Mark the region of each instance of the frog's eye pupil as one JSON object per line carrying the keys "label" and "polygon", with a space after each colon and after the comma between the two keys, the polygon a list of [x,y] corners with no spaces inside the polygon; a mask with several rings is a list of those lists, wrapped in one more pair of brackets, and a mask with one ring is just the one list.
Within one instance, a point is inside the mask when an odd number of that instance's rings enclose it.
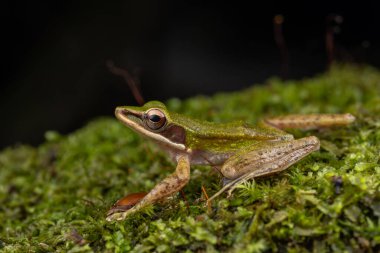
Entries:
{"label": "frog's eye pupil", "polygon": [[159,115],[155,114],[151,115],[149,115],[149,120],[156,123],[160,121],[161,119],[161,117]]}
{"label": "frog's eye pupil", "polygon": [[164,113],[161,110],[157,109],[153,108],[155,109],[151,109],[146,112],[145,122],[146,126],[153,130],[158,130],[165,126],[166,122],[166,118]]}

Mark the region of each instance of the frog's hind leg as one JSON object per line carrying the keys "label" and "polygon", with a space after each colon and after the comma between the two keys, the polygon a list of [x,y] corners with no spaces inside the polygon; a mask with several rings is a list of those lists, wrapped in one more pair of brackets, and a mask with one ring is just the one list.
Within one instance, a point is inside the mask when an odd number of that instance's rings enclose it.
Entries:
{"label": "frog's hind leg", "polygon": [[269,175],[282,171],[286,169],[306,156],[310,154],[310,153],[319,149],[319,141],[317,137],[312,136],[294,140],[268,143],[264,146],[258,147],[254,146],[229,158],[223,165],[220,172],[230,181],[225,184],[222,189],[212,196],[208,201],[209,202],[216,197],[228,189],[230,193],[239,183],[257,177]]}
{"label": "frog's hind leg", "polygon": [[300,115],[298,114],[282,116],[270,118],[265,119],[263,123],[281,129],[291,129],[289,128],[298,129],[302,129],[306,130],[322,128],[338,126],[343,126],[348,125],[355,121],[355,117],[348,113],[346,114],[318,114]]}

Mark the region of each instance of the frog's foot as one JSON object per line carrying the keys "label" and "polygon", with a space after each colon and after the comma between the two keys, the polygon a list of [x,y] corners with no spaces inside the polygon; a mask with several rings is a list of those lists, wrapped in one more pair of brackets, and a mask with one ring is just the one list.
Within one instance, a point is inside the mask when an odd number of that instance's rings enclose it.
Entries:
{"label": "frog's foot", "polygon": [[139,192],[137,193],[133,193],[126,196],[120,199],[111,207],[107,213],[107,220],[117,220],[117,217],[122,216],[121,214],[126,212],[133,208],[139,202],[148,194],[144,192]]}
{"label": "frog's foot", "polygon": [[127,216],[131,215],[131,214],[136,212],[137,210],[135,208],[131,208],[131,209],[125,211],[115,212],[109,212],[107,215],[106,220],[110,222],[113,221],[118,221],[125,220]]}
{"label": "frog's foot", "polygon": [[218,194],[218,195],[224,192],[225,191],[227,191],[227,198],[231,197],[231,195],[234,189],[240,184],[246,181],[246,175],[244,175],[236,179],[229,179],[225,177],[223,177],[222,181],[223,187],[222,189],[212,196],[212,198],[213,198],[217,197],[214,195]]}
{"label": "frog's foot", "polygon": [[245,175],[242,176],[236,179],[231,180],[226,178],[223,178],[223,186],[220,190],[207,200],[207,204],[208,206],[211,205],[211,201],[220,195],[224,192],[228,190],[228,197],[230,197],[232,193],[232,191],[236,188],[239,183],[246,180],[245,177],[247,176]]}
{"label": "frog's foot", "polygon": [[230,178],[223,177],[221,181],[223,186],[225,186],[229,184],[229,183],[233,181],[233,179],[228,179]]}

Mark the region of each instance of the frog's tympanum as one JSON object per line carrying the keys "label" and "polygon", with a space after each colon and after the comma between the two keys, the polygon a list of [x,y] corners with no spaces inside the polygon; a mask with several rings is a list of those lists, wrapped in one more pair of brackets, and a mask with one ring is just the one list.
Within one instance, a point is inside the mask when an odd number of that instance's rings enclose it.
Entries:
{"label": "frog's tympanum", "polygon": [[341,126],[349,124],[356,119],[350,114],[329,114],[291,115],[266,119],[262,121],[255,127],[242,122],[226,123],[214,123],[193,119],[183,115],[168,111],[163,103],[156,101],[151,101],[140,107],[125,106],[117,107],[115,113],[117,118],[127,126],[156,143],[165,150],[177,165],[175,171],[158,184],[136,204],[131,208],[113,210],[108,215],[107,220],[123,220],[130,214],[148,205],[156,202],[177,192],[186,185],[190,178],[190,165],[195,164],[210,165],[218,169],[226,183],[224,187],[212,197],[209,201],[227,189],[232,189],[236,184],[249,179],[283,171],[312,152],[318,150],[320,145],[317,137],[311,136],[297,139],[282,130],[288,128],[311,129],[335,126]]}

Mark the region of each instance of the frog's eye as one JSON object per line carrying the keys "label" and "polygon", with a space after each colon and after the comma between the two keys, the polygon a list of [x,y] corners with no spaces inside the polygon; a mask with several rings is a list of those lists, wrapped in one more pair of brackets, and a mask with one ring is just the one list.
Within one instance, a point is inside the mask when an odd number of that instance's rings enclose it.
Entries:
{"label": "frog's eye", "polygon": [[165,125],[166,121],[166,118],[163,112],[158,109],[152,109],[146,112],[146,121],[145,119],[146,124],[149,128],[153,130],[157,130],[161,128]]}

